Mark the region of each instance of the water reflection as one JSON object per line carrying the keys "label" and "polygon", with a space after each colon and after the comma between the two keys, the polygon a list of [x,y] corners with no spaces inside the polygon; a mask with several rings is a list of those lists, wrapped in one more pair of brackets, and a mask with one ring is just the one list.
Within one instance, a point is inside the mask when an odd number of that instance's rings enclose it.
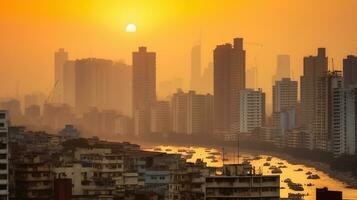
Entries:
{"label": "water reflection", "polygon": [[[239,162],[250,162],[258,172],[262,172],[264,174],[280,174],[281,184],[281,197],[288,197],[288,193],[298,193],[305,194],[305,200],[315,200],[315,191],[316,187],[327,187],[331,190],[338,190],[343,191],[343,199],[357,199],[357,190],[355,189],[347,188],[347,185],[337,180],[332,178],[325,173],[316,169],[302,165],[291,164],[288,161],[267,155],[253,155],[248,153],[242,152],[239,157]],[[198,159],[204,160],[208,166],[217,167],[221,167],[225,163],[238,163],[238,155],[234,149],[220,149],[197,147],[171,146],[156,146],[151,148],[147,148],[147,150],[157,151],[169,153],[178,153],[189,162],[194,162]],[[296,191],[301,190],[303,191]]]}

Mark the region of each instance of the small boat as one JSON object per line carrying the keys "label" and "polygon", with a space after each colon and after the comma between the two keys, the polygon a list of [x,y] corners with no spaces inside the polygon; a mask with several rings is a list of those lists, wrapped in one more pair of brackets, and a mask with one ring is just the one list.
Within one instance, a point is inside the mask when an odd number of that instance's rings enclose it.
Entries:
{"label": "small boat", "polygon": [[272,170],[271,173],[275,174],[279,174],[283,172],[282,171],[280,168],[276,168]]}
{"label": "small boat", "polygon": [[260,156],[256,156],[251,160],[259,160],[263,158]]}
{"label": "small boat", "polygon": [[184,149],[180,149],[177,151],[181,153],[182,152],[186,152],[186,150]]}
{"label": "small boat", "polygon": [[272,157],[270,156],[268,157],[267,157],[266,161],[271,161],[272,159]]}
{"label": "small boat", "polygon": [[197,152],[194,150],[189,150],[185,152],[188,152],[186,153],[193,154]]}
{"label": "small boat", "polygon": [[284,163],[282,162],[278,162],[279,165],[284,165]]}
{"label": "small boat", "polygon": [[280,187],[280,189],[285,189],[285,187]]}
{"label": "small boat", "polygon": [[152,150],[157,151],[162,151],[162,149],[160,148],[155,148]]}
{"label": "small boat", "polygon": [[312,173],[313,172],[309,171],[304,174],[308,175],[311,175]]}
{"label": "small boat", "polygon": [[312,175],[310,175],[306,178],[309,179],[320,179],[320,177],[316,174]]}
{"label": "small boat", "polygon": [[277,167],[279,168],[287,168],[287,166],[283,165],[281,166]]}
{"label": "small boat", "polygon": [[307,186],[310,186],[308,187],[313,186],[315,185],[311,183],[308,183]]}
{"label": "small boat", "polygon": [[213,160],[210,162],[215,163],[219,162],[217,161],[219,160]]}
{"label": "small boat", "polygon": [[303,171],[303,169],[301,168],[299,168],[295,170],[293,171]]}
{"label": "small boat", "polygon": [[215,159],[216,157],[212,155],[211,156],[207,156],[206,159]]}
{"label": "small boat", "polygon": [[277,167],[275,166],[270,166],[269,169],[275,169]]}
{"label": "small boat", "polygon": [[211,152],[208,154],[215,155],[221,155],[221,153],[219,152]]}
{"label": "small boat", "polygon": [[270,163],[266,162],[262,165],[265,166],[270,166]]}
{"label": "small boat", "polygon": [[299,193],[288,193],[288,198],[299,200],[302,199],[300,200],[304,199],[304,196],[306,195]]}
{"label": "small boat", "polygon": [[288,182],[288,186],[291,190],[298,191],[304,191],[304,189],[301,184],[290,182],[289,184]]}
{"label": "small boat", "polygon": [[286,183],[291,183],[293,181],[289,178],[287,178],[283,181]]}
{"label": "small boat", "polygon": [[170,152],[173,150],[171,149],[167,149],[164,151]]}

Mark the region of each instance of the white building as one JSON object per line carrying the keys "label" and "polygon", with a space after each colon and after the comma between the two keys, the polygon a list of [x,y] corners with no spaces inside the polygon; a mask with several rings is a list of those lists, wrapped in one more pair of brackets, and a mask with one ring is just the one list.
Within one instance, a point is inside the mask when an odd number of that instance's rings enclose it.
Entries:
{"label": "white building", "polygon": [[256,128],[264,126],[265,120],[265,93],[263,93],[261,89],[257,90],[258,91],[251,89],[247,89],[245,90],[241,90],[240,93],[240,132],[244,132],[246,133],[250,132]]}
{"label": "white building", "polygon": [[345,122],[345,107],[344,90],[343,79],[340,73],[336,72],[332,72],[329,76],[329,99],[330,103],[329,106],[329,110],[330,120],[328,124],[332,142],[332,151],[335,157],[344,154],[346,151],[346,145]]}
{"label": "white building", "polygon": [[9,173],[8,150],[8,125],[9,127],[8,115],[7,111],[0,110],[0,199],[8,199],[9,191],[9,181],[8,177]]}

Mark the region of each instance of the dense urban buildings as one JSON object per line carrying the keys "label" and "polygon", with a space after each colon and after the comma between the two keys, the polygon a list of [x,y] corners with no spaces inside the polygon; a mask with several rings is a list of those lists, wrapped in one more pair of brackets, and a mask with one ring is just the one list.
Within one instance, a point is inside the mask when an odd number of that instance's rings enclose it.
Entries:
{"label": "dense urban buildings", "polygon": [[235,38],[233,44],[228,44],[218,45],[214,50],[214,117],[215,133],[222,134],[226,134],[239,132],[240,128],[239,124],[240,120],[239,95],[241,90],[245,89],[246,79],[245,81],[246,53],[243,47],[243,38]]}
{"label": "dense urban buildings", "polygon": [[357,84],[357,56],[352,55],[348,55],[346,59],[345,57],[343,60],[343,74],[345,87],[349,87],[349,86]]}

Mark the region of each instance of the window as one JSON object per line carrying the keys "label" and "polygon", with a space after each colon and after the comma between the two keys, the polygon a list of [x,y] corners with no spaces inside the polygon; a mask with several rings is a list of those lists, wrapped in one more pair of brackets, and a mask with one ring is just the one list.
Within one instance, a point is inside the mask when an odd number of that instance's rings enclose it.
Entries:
{"label": "window", "polygon": [[7,168],[7,164],[0,164],[0,170],[6,170]]}
{"label": "window", "polygon": [[5,113],[0,113],[0,119],[5,119],[6,117]]}

